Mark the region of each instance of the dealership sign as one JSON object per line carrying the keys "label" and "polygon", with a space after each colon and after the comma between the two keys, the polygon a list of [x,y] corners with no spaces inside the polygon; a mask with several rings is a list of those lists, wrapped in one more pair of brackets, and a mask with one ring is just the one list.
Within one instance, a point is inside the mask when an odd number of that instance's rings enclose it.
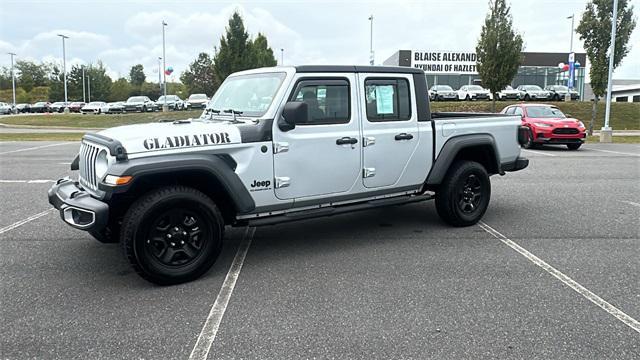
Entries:
{"label": "dealership sign", "polygon": [[427,73],[476,74],[477,74],[476,64],[477,56],[475,52],[436,51],[412,51],[411,65],[412,67],[421,69]]}

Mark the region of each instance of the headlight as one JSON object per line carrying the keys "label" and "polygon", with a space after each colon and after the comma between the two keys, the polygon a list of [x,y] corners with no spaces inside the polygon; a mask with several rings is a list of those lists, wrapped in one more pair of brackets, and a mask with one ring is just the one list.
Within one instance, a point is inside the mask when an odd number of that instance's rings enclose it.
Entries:
{"label": "headlight", "polygon": [[578,121],[578,123],[579,127],[580,127],[584,128],[585,126],[583,122],[582,121]]}
{"label": "headlight", "polygon": [[101,179],[103,178],[106,173],[108,169],[108,166],[107,151],[102,149],[96,158],[95,163],[95,172],[97,177]]}
{"label": "headlight", "polygon": [[536,123],[538,122],[535,123],[533,124],[539,127],[553,127],[553,125],[545,123]]}

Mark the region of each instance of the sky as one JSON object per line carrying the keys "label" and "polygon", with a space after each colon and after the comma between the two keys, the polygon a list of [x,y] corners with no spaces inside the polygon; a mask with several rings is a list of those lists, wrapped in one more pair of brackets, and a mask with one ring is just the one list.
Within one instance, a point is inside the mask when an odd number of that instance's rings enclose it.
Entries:
{"label": "sky", "polygon": [[[87,64],[102,60],[112,78],[126,77],[132,64],[143,64],[148,81],[158,81],[158,57],[162,55],[162,20],[166,21],[166,65],[175,68],[169,80],[178,81],[180,75],[201,51],[212,54],[218,44],[230,16],[236,10],[242,14],[249,35],[265,34],[279,62],[282,48],[284,65],[316,64],[369,64],[370,15],[373,15],[373,44],[376,64],[380,64],[399,49],[471,51],[475,48],[488,6],[488,0],[453,0],[337,1],[333,0],[225,1],[215,1],[79,0],[1,0],[0,8],[0,66],[10,66],[9,52],[17,53],[17,59],[62,62],[62,45],[57,33],[70,36],[66,43],[67,64]],[[570,45],[571,20],[566,18],[575,12],[576,27],[587,0],[510,0],[514,27],[523,36],[526,52],[567,52]],[[630,40],[631,50],[614,74],[614,79],[640,79],[640,31],[637,26]],[[578,36],[574,34],[574,52],[584,51]],[[630,0],[635,7],[636,19],[640,11],[640,0]]]}

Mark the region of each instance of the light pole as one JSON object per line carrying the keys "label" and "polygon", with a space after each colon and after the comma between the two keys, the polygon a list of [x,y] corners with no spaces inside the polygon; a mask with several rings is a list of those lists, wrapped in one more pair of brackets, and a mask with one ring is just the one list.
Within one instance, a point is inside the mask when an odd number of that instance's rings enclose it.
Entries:
{"label": "light pole", "polygon": [[567,17],[567,19],[571,19],[571,28],[570,45],[570,52],[573,52],[573,43],[574,25],[574,20],[575,14],[570,15],[572,16]]}
{"label": "light pole", "polygon": [[68,108],[66,107],[67,99],[67,88],[66,67],[66,56],[65,39],[66,39],[70,38],[68,36],[61,34],[56,35],[62,37],[63,53],[63,68],[64,88],[64,92],[65,112],[68,112]]}
{"label": "light pole", "polygon": [[160,91],[161,94],[162,92],[162,82],[161,78],[162,74],[162,70],[161,68],[162,64],[161,63],[162,57],[158,57],[158,76]]}
{"label": "light pole", "polygon": [[575,73],[575,56],[573,53],[573,43],[574,23],[575,13],[570,16],[566,19],[571,19],[571,23],[570,46],[569,57],[568,61],[570,69],[569,70],[569,74],[568,87],[569,91],[565,95],[565,101],[570,102],[571,100],[571,90],[573,90]]}
{"label": "light pole", "polygon": [[15,84],[14,65],[14,57],[17,54],[9,52],[8,54],[10,55],[11,61],[11,75],[12,81],[13,101],[13,108],[15,112],[16,101]]}
{"label": "light pole", "polygon": [[163,112],[167,112],[168,110],[166,92],[167,89],[166,84],[166,71],[165,73],[166,65],[165,40],[165,28],[168,24],[163,20],[162,21],[162,33],[163,49],[163,53],[162,57],[163,65],[162,71],[163,77],[163,93],[164,97]]}
{"label": "light pole", "polygon": [[281,53],[281,60],[280,65],[283,66],[284,66],[283,57],[284,52],[284,48],[282,48],[280,49]]}
{"label": "light pole", "polygon": [[368,18],[370,21],[370,65],[374,66],[374,59],[373,40],[373,22],[374,18],[373,15],[369,15],[371,16]]}
{"label": "light pole", "polygon": [[609,52],[608,82],[606,104],[604,127],[600,130],[600,142],[605,142],[609,143],[612,142],[612,129],[609,125],[612,93],[612,78],[615,50],[615,44],[616,30],[617,18],[618,0],[613,0],[613,8],[611,32],[611,36]]}
{"label": "light pole", "polygon": [[87,80],[88,94],[88,101],[91,102],[91,91],[90,80],[90,76],[91,75],[87,76]]}
{"label": "light pole", "polygon": [[87,103],[86,102],[86,100],[85,93],[86,93],[85,86],[85,68],[83,64],[82,69],[82,78],[83,98],[83,102]]}

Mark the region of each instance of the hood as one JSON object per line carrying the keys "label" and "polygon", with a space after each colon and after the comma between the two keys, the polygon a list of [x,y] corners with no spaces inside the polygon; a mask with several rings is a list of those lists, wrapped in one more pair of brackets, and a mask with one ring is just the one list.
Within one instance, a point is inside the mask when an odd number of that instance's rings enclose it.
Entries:
{"label": "hood", "polygon": [[230,144],[241,143],[241,137],[238,127],[230,124],[210,122],[198,122],[166,123],[151,123],[121,126],[104,130],[98,134],[120,141],[129,154],[186,148],[221,146]]}
{"label": "hood", "polygon": [[568,125],[577,126],[579,125],[579,120],[572,118],[528,118],[527,120],[530,122],[544,123],[556,126]]}

